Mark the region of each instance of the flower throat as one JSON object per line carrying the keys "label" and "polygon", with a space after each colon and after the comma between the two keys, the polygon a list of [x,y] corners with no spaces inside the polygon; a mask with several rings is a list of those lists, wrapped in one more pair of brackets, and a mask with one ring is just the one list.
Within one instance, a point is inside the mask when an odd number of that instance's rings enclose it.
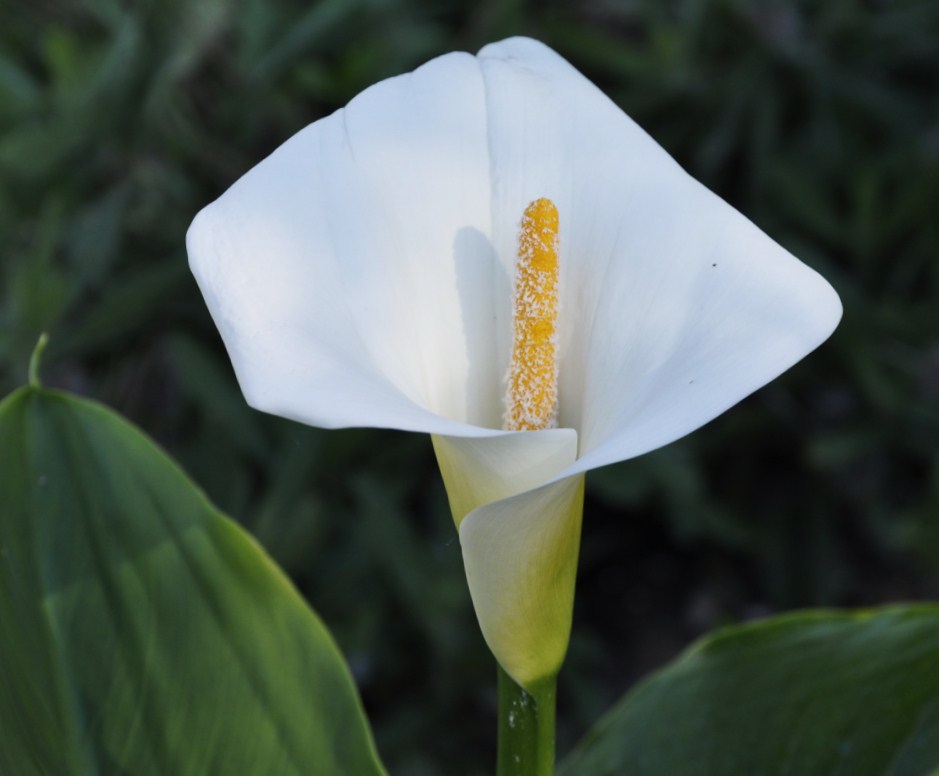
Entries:
{"label": "flower throat", "polygon": [[514,288],[513,319],[514,337],[504,419],[504,429],[526,431],[553,428],[557,425],[558,403],[557,325],[559,302],[558,210],[550,199],[540,197],[527,206],[521,222]]}

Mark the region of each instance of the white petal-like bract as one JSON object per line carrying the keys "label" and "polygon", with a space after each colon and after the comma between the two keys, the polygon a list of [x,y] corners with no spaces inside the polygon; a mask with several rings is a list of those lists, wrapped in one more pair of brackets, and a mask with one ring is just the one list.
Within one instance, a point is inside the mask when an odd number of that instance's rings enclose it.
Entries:
{"label": "white petal-like bract", "polygon": [[[432,432],[461,539],[470,587],[486,640],[507,671],[524,685],[558,669],[562,658],[570,622],[583,471],[654,450],[698,428],[794,364],[828,337],[841,317],[841,303],[827,282],[691,177],[631,119],[555,52],[534,40],[514,38],[484,47],[477,56],[455,52],[365,90],[344,108],[299,132],[199,214],[186,237],[191,266],[225,342],[247,401],[260,409],[321,427],[370,426]],[[520,219],[530,201],[551,198],[560,213],[559,427],[551,432],[505,432],[499,427],[512,341],[511,289]]]}

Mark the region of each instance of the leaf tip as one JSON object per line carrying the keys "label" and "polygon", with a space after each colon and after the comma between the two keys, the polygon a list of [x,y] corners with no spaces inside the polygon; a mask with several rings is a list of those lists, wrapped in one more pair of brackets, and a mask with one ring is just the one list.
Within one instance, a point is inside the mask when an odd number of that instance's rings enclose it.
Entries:
{"label": "leaf tip", "polygon": [[37,389],[43,388],[40,378],[39,373],[42,356],[48,342],[48,333],[42,332],[32,353],[29,364],[28,373],[28,382],[30,387]]}

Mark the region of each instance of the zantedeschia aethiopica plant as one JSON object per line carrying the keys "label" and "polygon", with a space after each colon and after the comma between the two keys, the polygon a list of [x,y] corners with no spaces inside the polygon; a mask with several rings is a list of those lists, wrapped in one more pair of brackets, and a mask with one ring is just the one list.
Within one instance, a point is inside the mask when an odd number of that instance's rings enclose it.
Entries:
{"label": "zantedeschia aethiopica plant", "polygon": [[303,129],[197,215],[187,237],[191,265],[228,349],[247,401],[260,409],[320,427],[375,426],[431,433],[460,538],[469,587],[484,637],[500,665],[517,684],[535,694],[559,672],[569,641],[586,470],[646,453],[693,431],[787,369],[831,334],[842,308],[829,284],[682,170],[646,133],[555,52],[534,40],[515,38],[487,46],[476,55],[452,53],[367,89],[343,109]]}

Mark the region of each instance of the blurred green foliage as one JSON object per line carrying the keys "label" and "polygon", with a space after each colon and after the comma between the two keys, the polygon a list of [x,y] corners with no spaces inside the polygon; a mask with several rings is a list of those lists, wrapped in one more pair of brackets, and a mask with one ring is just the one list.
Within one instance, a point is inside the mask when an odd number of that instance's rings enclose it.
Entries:
{"label": "blurred green foliage", "polygon": [[768,0],[499,1],[325,0],[321,2],[40,0],[4,13],[0,42],[0,392],[24,382],[29,353],[41,329],[53,335],[44,368],[46,382],[93,396],[118,409],[160,440],[224,510],[239,517],[285,567],[337,635],[359,682],[385,761],[396,775],[485,771],[493,758],[494,676],[465,591],[460,555],[427,439],[391,432],[321,432],[248,410],[186,264],[183,236],[194,213],[289,136],[380,78],[406,71],[437,54],[521,33],[543,39],[591,77],[691,172],[836,285],[845,303],[845,322],[820,351],[704,430],[655,454],[590,474],[574,638],[560,689],[562,750],[639,675],[665,661],[692,637],[716,625],[786,608],[939,597],[939,4],[931,0],[784,2]]}

